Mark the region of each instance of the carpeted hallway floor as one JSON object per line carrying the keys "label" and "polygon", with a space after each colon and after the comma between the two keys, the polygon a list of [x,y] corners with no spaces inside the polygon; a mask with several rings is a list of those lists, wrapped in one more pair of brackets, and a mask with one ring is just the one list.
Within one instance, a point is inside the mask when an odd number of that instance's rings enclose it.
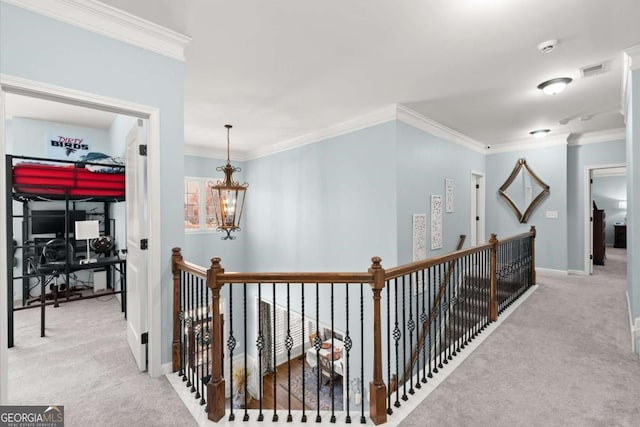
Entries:
{"label": "carpeted hallway floor", "polygon": [[510,426],[640,426],[640,359],[631,352],[631,339],[626,297],[626,250],[607,248],[606,266],[596,266],[593,276],[570,276],[538,272],[539,288],[509,317],[475,351],[402,422],[400,426]]}
{"label": "carpeted hallway floor", "polygon": [[[538,272],[538,289],[500,325],[404,420],[399,420],[399,412],[389,418],[389,425],[416,426],[510,426],[640,426],[640,359],[632,353],[626,297],[625,250],[607,248],[608,258],[604,267],[596,267],[593,277],[570,276]],[[9,350],[9,403],[65,405],[66,426],[188,426],[197,424],[165,377],[155,380],[137,372],[126,342],[125,323],[116,300],[101,301],[96,299],[67,304],[56,309],[47,307],[47,338],[39,338],[39,309],[16,312],[16,347]],[[235,420],[234,425],[256,425],[253,418],[249,423]],[[412,399],[420,399],[419,392]],[[216,425],[205,421],[202,425]]]}
{"label": "carpeted hallway floor", "polygon": [[165,377],[153,380],[143,373],[139,373],[127,344],[125,322],[119,303],[114,297],[103,297],[62,304],[59,308],[47,307],[46,337],[40,338],[40,308],[15,312],[15,347],[9,350],[9,404],[50,405],[64,405],[66,427],[109,426],[193,426],[197,425]]}

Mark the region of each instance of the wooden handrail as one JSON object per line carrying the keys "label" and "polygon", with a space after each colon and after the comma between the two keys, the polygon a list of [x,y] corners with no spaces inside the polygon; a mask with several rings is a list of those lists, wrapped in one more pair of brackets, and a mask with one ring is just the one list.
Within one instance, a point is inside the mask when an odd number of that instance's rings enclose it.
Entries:
{"label": "wooden handrail", "polygon": [[[183,260],[181,254],[179,259],[173,259],[173,264],[172,271],[175,273],[176,270],[180,270],[192,274],[201,278],[206,279],[207,275],[207,270],[199,265]],[[176,251],[177,250],[180,254],[180,248],[175,248],[172,250]]]}
{"label": "wooden handrail", "polygon": [[461,258],[465,256],[477,253],[491,248],[491,246],[489,243],[477,246],[461,250],[457,250],[451,253],[437,257],[433,257],[428,259],[414,262],[385,270],[385,279],[386,281],[409,274],[413,272],[425,269]]}
{"label": "wooden handrail", "polygon": [[340,283],[373,283],[374,279],[372,274],[367,272],[361,273],[349,273],[308,272],[292,273],[271,272],[257,273],[242,273],[230,272],[217,275],[217,280],[221,283],[315,283],[321,284]]}
{"label": "wooden handrail", "polygon": [[514,241],[523,239],[529,237],[531,237],[531,231],[523,233],[503,239],[502,238],[499,242],[502,246],[502,244]]}

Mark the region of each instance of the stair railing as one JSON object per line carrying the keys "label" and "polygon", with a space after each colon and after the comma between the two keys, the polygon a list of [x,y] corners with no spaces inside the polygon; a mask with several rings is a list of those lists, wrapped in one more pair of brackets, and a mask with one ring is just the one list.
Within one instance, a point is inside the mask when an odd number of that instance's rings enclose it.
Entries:
{"label": "stair railing", "polygon": [[[179,249],[174,249],[172,268],[174,279],[173,367],[206,410],[211,421],[218,421],[225,417],[232,422],[240,411],[245,422],[253,418],[263,422],[266,409],[273,411],[271,421],[279,421],[279,412],[286,411],[286,421],[307,422],[307,414],[315,412],[316,423],[328,413],[331,422],[352,423],[352,415],[358,415],[360,423],[365,423],[367,416],[375,425],[385,423],[389,415],[436,374],[510,304],[535,283],[535,229],[499,242],[494,234],[487,244],[385,270],[376,256],[367,272],[343,273],[226,273],[219,258],[212,258],[210,267],[206,269],[183,260]],[[337,388],[323,376],[321,357],[330,358],[331,370],[342,378]]]}

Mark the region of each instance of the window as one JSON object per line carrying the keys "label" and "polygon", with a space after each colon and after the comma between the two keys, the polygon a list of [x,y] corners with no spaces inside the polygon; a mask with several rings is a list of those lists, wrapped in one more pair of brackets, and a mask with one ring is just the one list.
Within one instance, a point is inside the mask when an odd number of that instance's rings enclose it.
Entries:
{"label": "window", "polygon": [[214,199],[211,189],[215,182],[213,178],[186,177],[184,182],[185,188],[184,211],[184,216],[185,230],[190,231],[215,231],[218,225],[215,208]]}

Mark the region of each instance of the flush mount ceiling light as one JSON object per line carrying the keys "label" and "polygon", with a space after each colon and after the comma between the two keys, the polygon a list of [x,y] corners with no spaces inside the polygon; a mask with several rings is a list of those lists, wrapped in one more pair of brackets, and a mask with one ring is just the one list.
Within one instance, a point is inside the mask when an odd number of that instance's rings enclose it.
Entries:
{"label": "flush mount ceiling light", "polygon": [[550,131],[550,129],[539,129],[529,132],[530,136],[531,135],[535,138],[542,138],[546,136]]}
{"label": "flush mount ceiling light", "polygon": [[227,130],[227,161],[226,165],[217,167],[216,170],[224,173],[225,177],[223,181],[219,181],[211,187],[211,193],[217,224],[217,230],[227,233],[221,238],[224,240],[236,238],[231,236],[231,232],[236,231],[240,231],[240,225],[248,183],[240,183],[233,180],[233,173],[242,171],[239,167],[232,166],[230,162],[229,149],[229,133],[232,126],[228,124],[224,126]]}
{"label": "flush mount ceiling light", "polygon": [[559,93],[563,91],[572,80],[571,78],[565,77],[555,78],[541,83],[536,87],[541,90],[546,94],[549,95],[554,95]]}

